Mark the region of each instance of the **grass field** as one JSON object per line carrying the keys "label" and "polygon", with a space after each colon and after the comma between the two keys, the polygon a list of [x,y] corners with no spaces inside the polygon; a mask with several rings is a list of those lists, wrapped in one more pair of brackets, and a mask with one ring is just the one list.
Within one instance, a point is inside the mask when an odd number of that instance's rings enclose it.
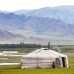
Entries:
{"label": "grass field", "polygon": [[[21,57],[22,56],[0,56],[0,62],[5,63],[20,63]],[[8,59],[3,59],[3,58],[7,58]],[[1,60],[1,58],[2,58],[2,59]]]}
{"label": "grass field", "polygon": [[6,70],[2,69],[0,70],[0,74],[74,74],[74,68],[62,68],[60,69],[26,69],[28,70],[24,69],[23,70],[19,69],[4,69]]}
{"label": "grass field", "polygon": [[69,66],[72,67],[74,67],[74,53],[65,53],[68,57]]}
{"label": "grass field", "polygon": [[[0,74],[74,74],[74,53],[66,53],[64,54],[68,55],[70,68],[65,68],[51,69],[20,69],[20,65],[16,65],[14,66],[15,65],[10,66],[12,65],[8,66],[0,66]],[[13,56],[9,57],[11,56],[0,56],[0,58],[8,58],[7,62],[13,62],[15,59],[15,62],[20,62],[21,58],[22,57],[17,57]]]}

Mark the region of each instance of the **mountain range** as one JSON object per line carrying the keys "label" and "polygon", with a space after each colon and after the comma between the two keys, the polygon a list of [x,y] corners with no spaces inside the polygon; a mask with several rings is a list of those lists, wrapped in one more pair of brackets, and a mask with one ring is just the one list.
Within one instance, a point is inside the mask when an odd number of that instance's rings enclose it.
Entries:
{"label": "mountain range", "polygon": [[16,11],[13,13],[20,15],[34,16],[39,17],[46,17],[58,19],[58,18],[65,22],[65,23],[70,24],[74,24],[74,20],[73,22],[74,18],[74,9],[73,11],[74,7],[74,6],[60,6],[56,7],[47,7],[39,9],[31,10],[22,10]]}
{"label": "mountain range", "polygon": [[73,11],[74,6],[61,6],[57,7],[50,7],[52,8],[47,7],[39,9],[31,10],[21,10],[13,12],[9,13],[11,12],[0,11],[0,41],[7,39],[5,40],[13,39],[11,40],[10,41],[19,42],[23,41],[26,42],[36,42],[41,43],[51,41],[53,45],[53,42],[50,40],[74,40],[72,39],[74,36],[74,20],[73,22],[74,18],[74,9]]}

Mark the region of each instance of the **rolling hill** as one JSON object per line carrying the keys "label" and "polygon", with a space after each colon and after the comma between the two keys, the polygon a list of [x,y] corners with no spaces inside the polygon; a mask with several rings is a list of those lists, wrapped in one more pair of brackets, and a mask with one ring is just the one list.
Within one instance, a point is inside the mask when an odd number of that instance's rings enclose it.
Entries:
{"label": "rolling hill", "polygon": [[19,38],[24,36],[18,34],[14,34],[5,30],[1,29],[0,30],[0,39],[6,39]]}
{"label": "rolling hill", "polygon": [[[63,41],[63,44],[65,40],[72,40],[73,42],[74,38],[73,40],[74,34],[74,20],[73,22],[74,18],[73,20],[74,16],[74,9],[73,11],[74,6],[61,6],[59,7],[47,8],[49,7],[39,9],[31,10],[22,10],[11,13],[6,13],[1,11],[0,16],[0,40],[2,39],[6,40],[5,39],[9,41],[16,41],[20,42],[22,41],[27,42],[31,42],[29,43],[34,42],[32,43],[37,42],[41,43],[45,42],[45,43],[52,40],[56,40],[56,43],[58,39],[59,40]],[[11,40],[8,39],[13,39]],[[67,41],[66,43],[68,43]]]}
{"label": "rolling hill", "polygon": [[73,35],[74,31],[73,33],[73,27],[72,26],[74,25],[70,24],[72,25],[64,23],[61,19],[48,18],[47,16],[46,18],[40,17],[28,16],[18,15],[11,13],[2,15],[2,13],[0,14],[3,16],[0,16],[0,26],[4,29],[6,30],[7,27],[7,30],[11,32],[11,28],[13,32],[14,29],[16,32],[17,28],[19,30],[21,30],[25,32],[26,31],[37,34],[42,35],[42,34],[45,35],[50,35],[48,36],[52,35],[63,36],[61,35],[65,36],[71,34],[69,35]]}

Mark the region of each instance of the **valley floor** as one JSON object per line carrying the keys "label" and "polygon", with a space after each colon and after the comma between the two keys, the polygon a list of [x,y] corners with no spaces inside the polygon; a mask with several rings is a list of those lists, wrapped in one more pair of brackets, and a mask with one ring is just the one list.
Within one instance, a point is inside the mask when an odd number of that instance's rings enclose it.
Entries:
{"label": "valley floor", "polygon": [[74,68],[63,68],[59,69],[26,69],[28,70],[24,69],[26,70],[22,69],[24,70],[20,69],[0,69],[0,74],[74,74]]}

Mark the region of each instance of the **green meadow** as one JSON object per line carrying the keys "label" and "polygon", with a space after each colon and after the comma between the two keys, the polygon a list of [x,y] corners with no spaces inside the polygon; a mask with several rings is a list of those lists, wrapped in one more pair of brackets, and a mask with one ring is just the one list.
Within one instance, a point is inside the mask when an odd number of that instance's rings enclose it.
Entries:
{"label": "green meadow", "polygon": [[74,74],[74,68],[61,68],[59,69],[22,69],[24,70],[20,69],[2,69],[0,70],[0,74]]}
{"label": "green meadow", "polygon": [[[20,65],[14,65],[10,66],[12,65],[8,66],[0,66],[0,74],[74,74],[74,53],[64,53],[68,55],[69,60],[69,64],[70,68],[64,68],[50,69],[20,69]],[[15,58],[17,62],[20,62],[21,58],[22,57],[17,57],[13,56],[13,57],[8,56],[4,57],[6,56],[0,58],[8,58],[12,60],[12,59],[15,60]],[[10,62],[11,62],[11,61],[10,60]]]}
{"label": "green meadow", "polygon": [[[20,65],[16,65],[2,66],[0,64],[0,74],[74,74],[74,46],[64,46],[62,47],[61,45],[61,48],[64,54],[66,54],[68,56],[69,66],[71,67],[67,68],[63,68],[51,69],[22,69],[21,70]],[[22,56],[0,56],[0,59],[1,57],[2,59],[1,58],[0,61],[1,62],[5,63],[5,62],[9,63],[13,63],[11,62],[16,63],[20,63],[21,57]],[[22,48],[21,49],[19,48],[15,49],[17,48],[13,49],[10,50],[16,50],[14,49],[19,50],[20,54],[23,52],[25,53],[22,54],[28,53],[36,49],[27,49],[29,50]],[[9,50],[5,48],[6,49],[2,48],[4,49],[0,49],[1,50]],[[4,58],[6,58],[8,59],[3,59]],[[20,52],[21,50],[22,52]],[[66,47],[67,47],[67,48],[66,49]]]}

